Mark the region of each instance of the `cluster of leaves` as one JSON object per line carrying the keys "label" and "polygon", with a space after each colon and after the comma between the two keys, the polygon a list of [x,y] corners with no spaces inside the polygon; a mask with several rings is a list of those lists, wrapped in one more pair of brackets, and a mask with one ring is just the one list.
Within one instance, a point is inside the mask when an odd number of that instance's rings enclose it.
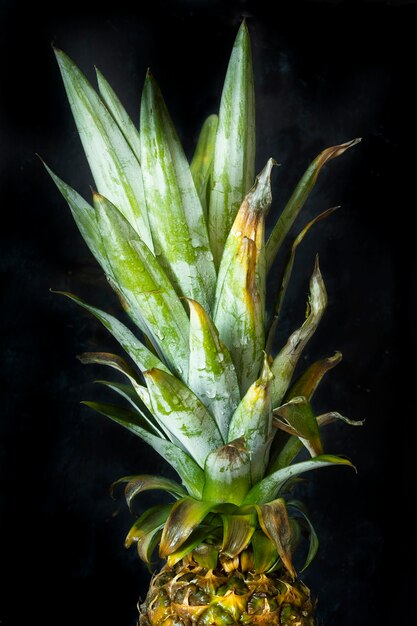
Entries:
{"label": "cluster of leaves", "polygon": [[[357,140],[326,149],[308,167],[265,242],[265,220],[272,201],[270,177],[274,162],[271,158],[256,179],[254,170],[255,140],[253,74],[248,32],[244,23],[238,33],[229,64],[218,114],[205,120],[191,165],[187,161],[162,95],[152,75],[148,71],[142,95],[140,125],[137,129],[103,75],[97,71],[99,95],[76,66],[62,51],[55,50],[67,94],[97,189],[91,205],[47,168],[68,203],[80,232],[119,297],[124,310],[140,332],[140,338],[120,321],[71,294],[65,294],[94,315],[120,343],[131,361],[110,353],[87,353],[80,356],[82,363],[97,363],[112,367],[127,377],[127,384],[100,380],[127,401],[130,408],[102,403],[85,403],[130,430],[154,448],[178,472],[182,485],[170,479],[146,475],[124,478],[128,503],[143,490],[160,489],[170,492],[176,502],[151,508],[136,521],[126,540],[127,546],[136,541],[140,557],[149,562],[156,545],[172,565],[189,553],[206,564],[244,556],[260,572],[282,564],[295,576],[291,556],[303,525],[309,530],[311,539],[307,565],[316,552],[317,540],[302,504],[282,498],[290,480],[311,469],[336,464],[351,465],[347,459],[323,453],[320,428],[336,419],[347,419],[334,412],[316,416],[309,401],[324,375],[341,360],[341,354],[316,362],[291,386],[299,356],[320,322],[328,300],[317,260],[312,274],[307,317],[274,358],[269,354],[298,246],[311,226],[332,211],[326,211],[306,226],[292,246],[273,311],[267,321],[265,292],[266,276],[286,236],[311,191],[324,164],[355,144]],[[312,458],[292,464],[303,445]]]}

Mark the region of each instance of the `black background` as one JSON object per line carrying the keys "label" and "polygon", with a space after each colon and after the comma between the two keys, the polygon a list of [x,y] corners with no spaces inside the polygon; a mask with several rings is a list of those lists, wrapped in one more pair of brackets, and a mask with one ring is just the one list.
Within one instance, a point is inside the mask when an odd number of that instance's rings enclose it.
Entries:
{"label": "black background", "polygon": [[[70,290],[113,313],[119,308],[78,234],[64,202],[34,155],[37,151],[60,176],[88,197],[91,181],[50,46],[51,40],[67,51],[93,81],[95,64],[103,71],[136,121],[141,86],[146,68],[151,65],[190,156],[203,118],[217,109],[227,61],[242,15],[247,17],[252,39],[257,99],[257,168],[271,155],[282,164],[274,173],[274,219],[309,161],[323,148],[362,135],[363,143],[328,165],[294,232],[319,211],[339,203],[343,208],[309,234],[300,250],[277,345],[302,321],[309,277],[317,250],[329,294],[328,312],[306,352],[306,362],[341,349],[345,360],[329,376],[316,400],[316,411],[337,410],[353,418],[367,418],[362,429],[335,424],[326,431],[327,451],[347,454],[358,466],[358,474],[338,467],[313,474],[299,492],[307,501],[321,539],[321,552],[304,577],[319,599],[320,626],[412,624],[416,520],[411,511],[415,496],[414,431],[414,373],[415,236],[410,220],[415,213],[414,176],[415,103],[409,86],[415,81],[417,7],[411,3],[353,2],[264,3],[153,0],[148,7],[125,10],[120,2],[112,10],[84,3],[42,11],[17,2],[1,2],[1,223],[2,353],[1,483],[0,624],[133,626],[137,596],[146,592],[148,574],[133,552],[123,551],[123,537],[132,519],[120,499],[114,502],[108,497],[108,485],[121,475],[146,471],[167,472],[158,458],[135,438],[78,404],[98,394],[90,380],[108,373],[82,367],[73,357],[84,350],[117,350],[105,331],[73,304],[49,292],[49,288]],[[139,501],[137,511],[155,500],[150,496]]]}

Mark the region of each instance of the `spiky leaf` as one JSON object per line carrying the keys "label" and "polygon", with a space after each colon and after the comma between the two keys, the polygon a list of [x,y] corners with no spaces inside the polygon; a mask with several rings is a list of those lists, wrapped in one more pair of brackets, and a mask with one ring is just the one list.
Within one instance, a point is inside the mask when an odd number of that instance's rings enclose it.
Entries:
{"label": "spiky leaf", "polygon": [[148,220],[140,164],[117,124],[95,91],[80,70],[65,53],[56,49],[55,51],[69,101],[80,136],[98,191],[109,199],[122,213],[150,249],[154,249]]}
{"label": "spiky leaf", "polygon": [[175,481],[168,478],[151,475],[133,475],[120,478],[112,484],[111,490],[112,494],[116,486],[127,483],[124,491],[127,504],[130,510],[134,498],[142,492],[152,490],[160,490],[168,492],[172,495],[178,497],[183,497],[187,495],[185,489]]}
{"label": "spiky leaf", "polygon": [[288,480],[310,470],[333,465],[344,465],[354,467],[349,460],[341,457],[325,454],[327,455],[321,455],[307,461],[301,462],[278,470],[267,476],[250,490],[244,501],[245,504],[256,503],[264,503],[274,499]]}
{"label": "spiky leaf", "polygon": [[237,408],[230,421],[228,439],[232,441],[243,436],[251,458],[251,479],[253,485],[263,477],[268,461],[268,449],[271,442],[272,432],[272,414],[271,409],[270,386],[273,377],[266,357],[260,378],[252,384]]}
{"label": "spiky leaf", "polygon": [[206,223],[201,205],[186,158],[160,92],[152,76],[148,73],[143,91],[141,109],[141,160],[148,210],[156,256],[180,294],[198,300],[206,310],[210,310],[213,301],[216,277],[212,255],[210,248]]}
{"label": "spiky leaf", "polygon": [[303,396],[310,400],[325,375],[342,361],[342,355],[340,352],[336,352],[333,356],[325,358],[311,364],[307,369],[294,383],[289,390],[284,399],[288,401],[297,396]]}
{"label": "spiky leaf", "polygon": [[267,268],[270,268],[286,236],[308,197],[314,187],[322,167],[331,159],[341,155],[347,150],[360,142],[359,137],[349,142],[327,148],[318,155],[309,166],[297,185],[294,191],[277,221],[268,240],[266,247],[266,260]]}
{"label": "spiky leaf", "polygon": [[155,435],[146,430],[146,423],[139,424],[137,414],[132,411],[124,409],[118,406],[105,403],[88,402],[84,402],[84,404],[111,419],[124,427],[147,443],[167,461],[180,476],[188,492],[196,497],[201,497],[204,480],[204,473],[191,457],[180,448],[171,442]]}
{"label": "spiky leaf", "polygon": [[212,170],[214,154],[215,141],[218,122],[218,116],[212,113],[205,121],[203,125],[199,136],[197,145],[190,166],[191,173],[193,177],[194,182],[206,219],[208,211],[207,202],[207,188]]}
{"label": "spiky leaf", "polygon": [[95,194],[94,199],[98,223],[115,280],[127,304],[128,311],[141,330],[151,337],[161,356],[162,360],[166,360],[172,371],[177,371],[183,378],[187,376],[189,352],[188,344],[189,322],[183,306],[160,265],[147,246],[131,227],[121,214],[105,197]]}
{"label": "spiky leaf", "polygon": [[150,396],[153,412],[160,424],[169,430],[200,466],[204,467],[205,460],[211,451],[222,444],[222,438],[214,419],[201,402],[185,384],[175,377],[155,368],[144,373]]}
{"label": "spiky leaf", "polygon": [[317,456],[323,453],[323,447],[319,428],[316,417],[308,400],[303,396],[298,396],[274,410],[274,415],[277,415],[285,420],[285,422],[295,429],[303,444],[309,451],[312,456]]}
{"label": "spiky leaf", "polygon": [[229,352],[225,345],[220,341],[218,331],[202,306],[194,300],[188,300],[190,311],[190,356],[188,380],[188,385],[207,408],[214,418],[225,442],[227,439],[229,419],[239,403],[240,396],[236,372]]}
{"label": "spiky leaf", "polygon": [[253,183],[255,173],[254,169],[255,151],[255,109],[252,62],[249,35],[244,21],[239,30],[230,59],[222,94],[216,138],[213,167],[212,189],[210,194],[209,221],[210,239],[216,265],[219,266],[226,239],[243,198]]}
{"label": "spiky leaf", "polygon": [[104,102],[120,129],[139,162],[140,160],[140,141],[139,132],[135,125],[126,111],[119,98],[111,86],[98,68],[96,68],[96,72],[99,90],[101,96]]}
{"label": "spiky leaf", "polygon": [[271,386],[272,406],[274,408],[280,405],[291,381],[296,366],[305,346],[314,333],[321,319],[327,304],[327,296],[322,277],[320,271],[317,256],[314,270],[310,282],[309,306],[306,320],[301,327],[292,333],[286,344],[275,358],[271,367],[274,377]]}

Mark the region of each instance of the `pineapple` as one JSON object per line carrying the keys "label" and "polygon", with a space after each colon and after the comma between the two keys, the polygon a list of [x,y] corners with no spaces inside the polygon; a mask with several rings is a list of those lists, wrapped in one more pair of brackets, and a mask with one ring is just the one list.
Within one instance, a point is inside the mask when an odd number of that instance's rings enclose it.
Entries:
{"label": "pineapple", "polygon": [[[141,559],[150,566],[156,553],[167,562],[155,576],[140,609],[141,626],[278,625],[314,625],[314,603],[307,588],[298,578],[293,562],[303,535],[310,541],[302,572],[316,555],[318,540],[304,505],[291,494],[298,476],[309,470],[334,465],[353,466],[348,459],[324,452],[320,429],[336,419],[357,425],[334,411],[317,416],[311,405],[312,396],[325,374],[342,360],[340,352],[312,364],[294,381],[294,373],[303,349],[315,331],[326,308],[327,296],[317,257],[311,278],[306,318],[278,351],[274,351],[274,339],[297,248],[310,227],[333,211],[329,209],[307,224],[291,246],[274,305],[266,312],[266,280],[284,240],[316,182],[322,166],[357,143],[358,139],[323,150],[310,164],[265,241],[265,221],[271,205],[271,175],[275,162],[271,158],[255,178],[254,90],[250,44],[246,23],[242,23],[230,58],[218,115],[211,115],[203,125],[191,165],[187,161],[162,96],[153,76],[147,72],[141,101],[140,128],[136,128],[104,76],[98,71],[98,93],[64,52],[55,50],[70,104],[97,189],[90,204],[47,168],[69,205],[80,232],[101,267],[130,321],[130,326],[70,293],[65,294],[98,319],[121,345],[129,360],[110,353],[82,353],[81,362],[107,365],[122,374],[127,382],[100,381],[124,399],[124,405],[89,402],[85,404],[120,424],[151,446],[171,465],[179,480],[146,474],[122,477],[114,485],[124,484],[128,506],[144,490],[168,491],[173,500],[142,512],[127,534],[126,547],[135,545]],[[304,448],[304,460],[296,459]]]}

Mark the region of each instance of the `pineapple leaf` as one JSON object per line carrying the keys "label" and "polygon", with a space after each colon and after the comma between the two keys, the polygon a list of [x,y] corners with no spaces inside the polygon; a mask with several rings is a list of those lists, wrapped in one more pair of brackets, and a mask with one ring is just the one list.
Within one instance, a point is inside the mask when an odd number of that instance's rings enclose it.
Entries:
{"label": "pineapple leaf", "polygon": [[138,161],[140,161],[140,141],[139,132],[135,125],[127,113],[120,100],[108,82],[98,68],[96,68],[97,79],[100,95],[107,108],[112,115],[115,121],[120,129]]}
{"label": "pineapple leaf", "polygon": [[251,481],[254,485],[263,477],[268,461],[268,450],[271,443],[272,433],[272,421],[270,391],[270,385],[273,377],[266,356],[260,378],[252,384],[231,418],[228,437],[231,442],[243,435],[251,460]]}
{"label": "pineapple leaf", "polygon": [[93,306],[89,305],[80,298],[70,293],[58,291],[56,293],[66,296],[95,316],[120,344],[136,365],[142,372],[153,367],[168,371],[165,365],[143,344],[137,338],[129,329],[116,318],[109,314]]}
{"label": "pineapple leaf", "polygon": [[106,416],[124,427],[147,443],[171,465],[181,478],[184,485],[189,493],[197,498],[201,497],[204,481],[204,473],[191,457],[180,448],[171,442],[155,435],[149,432],[147,423],[140,422],[137,413],[111,404],[91,402],[82,402],[87,406]]}
{"label": "pineapple leaf", "polygon": [[226,239],[243,198],[253,183],[255,173],[254,169],[255,151],[255,109],[253,75],[250,41],[246,23],[243,22],[236,38],[228,67],[222,94],[215,145],[209,212],[209,225],[210,239],[216,265],[219,266]]}
{"label": "pineapple leaf", "polygon": [[278,323],[281,313],[283,303],[292,272],[296,253],[298,247],[301,243],[307,233],[313,225],[332,214],[338,207],[333,207],[321,213],[308,223],[294,241],[290,253],[284,272],[280,288],[278,292],[274,307],[274,311],[271,320],[268,331],[265,351],[269,354],[272,350],[272,346]]}
{"label": "pineapple leaf", "polygon": [[84,75],[66,54],[56,49],[55,51],[69,101],[83,146],[98,190],[117,206],[132,226],[139,234],[148,247],[152,250],[153,244],[148,220],[140,164],[121,131],[106,107]]}
{"label": "pineapple leaf", "polygon": [[173,502],[168,504],[157,505],[144,512],[135,522],[131,528],[125,540],[125,547],[128,548],[135,542],[139,542],[150,532],[162,528],[168,517],[173,506]]}
{"label": "pineapple leaf", "polygon": [[295,509],[299,513],[300,513],[307,526],[309,535],[309,548],[305,563],[300,571],[303,572],[307,569],[315,557],[317,553],[319,546],[319,541],[313,525],[310,520],[305,507],[303,503],[297,500],[292,500],[287,503],[288,507]]}
{"label": "pineapple leaf", "polygon": [[216,275],[208,237],[207,227],[202,208],[194,183],[188,163],[161,94],[152,76],[148,73],[143,91],[141,107],[141,160],[148,211],[156,253],[158,259],[180,295],[196,299],[207,310],[211,309],[215,289]]}
{"label": "pineapple leaf", "polygon": [[188,496],[179,500],[173,505],[168,519],[164,527],[160,544],[160,557],[164,558],[178,550],[190,536],[193,530],[202,522],[213,506],[213,503],[205,501],[197,500]]}
{"label": "pineapple leaf", "polygon": [[310,403],[303,395],[292,399],[274,410],[274,415],[277,415],[285,420],[285,422],[295,429],[302,443],[307,449],[313,457],[317,456],[323,453],[323,447],[319,427]]}
{"label": "pineapple leaf", "polygon": [[186,541],[182,544],[180,548],[176,550],[167,557],[167,563],[169,567],[172,567],[196,548],[210,536],[213,532],[213,528],[210,526],[203,525],[196,528],[190,535]]}
{"label": "pineapple leaf", "polygon": [[278,558],[278,554],[274,544],[264,532],[258,529],[253,535],[252,540],[252,544],[254,556],[254,565],[253,569],[257,572],[262,573],[270,570]]}
{"label": "pineapple leaf", "polygon": [[175,377],[161,370],[154,368],[143,373],[148,387],[153,413],[161,424],[178,440],[188,453],[200,466],[204,467],[205,460],[211,451],[222,444],[221,435],[213,418],[202,403],[187,386]]}
{"label": "pineapple leaf", "polygon": [[310,400],[325,375],[332,369],[342,361],[342,354],[337,351],[333,356],[325,358],[311,364],[303,374],[296,380],[287,393],[284,400],[288,401],[297,396],[303,396]]}
{"label": "pineapple leaf", "polygon": [[264,503],[274,499],[288,480],[310,470],[333,465],[344,465],[349,466],[355,469],[351,462],[347,459],[339,456],[331,455],[326,454],[277,470],[268,475],[251,489],[244,500],[244,504]]}
{"label": "pineapple leaf", "polygon": [[98,229],[96,214],[94,208],[82,198],[80,194],[62,180],[42,161],[45,168],[70,207],[72,215],[83,238],[91,252],[107,275],[111,275],[111,269],[100,233]]}
{"label": "pineapple leaf", "polygon": [[361,426],[364,424],[364,420],[352,420],[344,416],[337,412],[328,412],[317,417],[318,426],[322,427],[339,420],[351,426]]}
{"label": "pineapple leaf", "polygon": [[274,408],[280,405],[289,385],[296,366],[304,348],[314,333],[321,319],[327,304],[327,295],[319,267],[318,258],[317,256],[315,266],[310,282],[310,287],[309,304],[307,317],[302,326],[291,334],[286,344],[275,358],[271,367],[274,377],[271,386],[272,405]]}
{"label": "pineapple leaf", "polygon": [[255,532],[257,524],[256,514],[247,513],[249,514],[231,515],[222,515],[224,532],[221,552],[230,558],[233,558],[241,553],[249,544],[253,534]]}
{"label": "pineapple leaf", "polygon": [[349,142],[327,148],[318,155],[309,166],[297,185],[294,191],[277,221],[268,240],[266,247],[266,261],[267,269],[269,270],[285,238],[311,192],[314,187],[322,167],[330,160],[341,155],[347,150],[360,142],[361,138],[357,138]]}
{"label": "pineapple leaf", "polygon": [[205,467],[205,481],[203,494],[203,498],[207,500],[212,500],[218,503],[223,502],[240,505],[248,491],[251,484],[250,471],[250,455],[244,444],[244,439],[242,437],[225,445],[210,453],[206,460]]}
{"label": "pineapple leaf", "polygon": [[189,333],[189,322],[183,306],[160,265],[147,246],[135,232],[119,211],[105,197],[95,194],[94,203],[97,213],[98,224],[117,285],[128,305],[130,314],[142,331],[152,338],[152,342],[157,348],[162,360],[166,360],[171,369],[186,378],[189,355],[188,341]]}
{"label": "pineapple leaf", "polygon": [[143,561],[150,567],[152,556],[156,548],[159,544],[162,535],[163,525],[162,525],[150,531],[145,535],[141,539],[137,544],[137,549],[139,558]]}
{"label": "pineapple leaf", "polygon": [[291,529],[287,509],[285,502],[281,497],[277,499],[256,507],[258,514],[259,523],[264,533],[273,543],[281,560],[294,581],[296,573],[292,563],[291,550]]}
{"label": "pineapple leaf", "polygon": [[219,271],[214,312],[214,321],[222,339],[231,353],[237,372],[240,385],[241,395],[245,394],[250,385],[257,377],[262,364],[264,343],[265,286],[264,241],[265,217],[271,203],[271,193],[270,176],[274,161],[270,158],[262,171],[257,177],[254,185],[244,198],[226,243]]}
{"label": "pineapple leaf", "polygon": [[188,372],[188,385],[206,407],[213,416],[225,442],[227,438],[229,420],[240,400],[239,390],[236,372],[229,352],[225,345],[220,341],[217,329],[201,305],[196,301],[189,299],[188,303],[190,308],[190,358]]}
{"label": "pineapple leaf", "polygon": [[214,148],[217,128],[218,126],[218,116],[213,114],[206,119],[202,127],[194,155],[190,165],[190,169],[194,183],[207,221],[208,206],[207,208],[207,190],[212,169],[214,154]]}
{"label": "pineapple leaf", "polygon": [[133,408],[138,411],[143,412],[143,407],[147,408],[147,405],[145,405],[132,386],[125,384],[121,383],[117,383],[113,381],[99,380],[95,380],[94,383],[103,385],[114,391],[119,395],[128,401]]}
{"label": "pineapple leaf", "polygon": [[127,504],[130,510],[132,510],[132,502],[135,497],[144,491],[153,490],[162,490],[168,492],[176,498],[187,496],[186,490],[176,482],[168,478],[151,475],[133,475],[129,476],[123,477],[114,482],[111,487],[111,495],[113,496],[115,487],[121,484],[127,483],[124,492]]}

